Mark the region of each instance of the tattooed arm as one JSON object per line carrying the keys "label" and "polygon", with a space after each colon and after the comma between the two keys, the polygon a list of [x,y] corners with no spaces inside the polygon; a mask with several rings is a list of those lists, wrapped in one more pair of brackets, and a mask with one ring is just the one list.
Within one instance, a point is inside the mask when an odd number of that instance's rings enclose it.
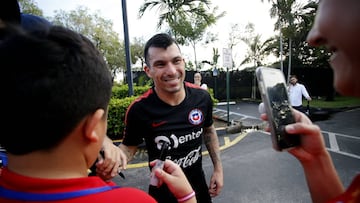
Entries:
{"label": "tattooed arm", "polygon": [[214,168],[214,170],[210,180],[209,187],[209,192],[212,197],[219,195],[222,189],[223,185],[223,169],[220,156],[220,150],[218,138],[214,125],[211,125],[211,126],[204,128],[204,137],[203,135],[204,142],[211,158]]}

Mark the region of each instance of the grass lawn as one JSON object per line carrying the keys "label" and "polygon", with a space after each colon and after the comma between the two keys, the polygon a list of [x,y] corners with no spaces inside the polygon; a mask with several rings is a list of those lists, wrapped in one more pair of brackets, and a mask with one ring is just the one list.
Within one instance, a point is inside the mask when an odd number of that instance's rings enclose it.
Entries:
{"label": "grass lawn", "polygon": [[[310,100],[310,105],[311,107],[322,108],[335,108],[354,107],[360,107],[360,98],[348,97],[340,96],[336,96],[338,97],[335,97],[334,101],[325,101],[325,99],[323,98],[318,98],[320,99],[314,98],[313,97],[311,102]],[[303,105],[306,106],[307,104],[307,100],[303,100]]]}

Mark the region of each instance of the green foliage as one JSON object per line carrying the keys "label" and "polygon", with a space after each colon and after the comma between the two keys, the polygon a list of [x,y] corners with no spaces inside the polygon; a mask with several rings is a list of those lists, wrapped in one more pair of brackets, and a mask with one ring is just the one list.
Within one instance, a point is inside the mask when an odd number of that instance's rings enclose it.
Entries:
{"label": "green foliage", "polygon": [[134,95],[140,95],[146,92],[150,87],[151,86],[137,86],[135,87],[134,88]]}
{"label": "green foliage", "polygon": [[136,95],[131,97],[127,97],[122,99],[113,98],[110,100],[108,114],[108,123],[107,134],[110,139],[115,140],[122,139],[125,125],[124,121],[125,121],[126,110],[131,103],[133,101],[136,99]]}
{"label": "green foliage", "polygon": [[[291,62],[290,67],[307,67],[312,68],[325,67],[329,67],[328,60],[331,54],[323,47],[311,47],[307,44],[306,40],[308,33],[312,27],[317,9],[318,2],[315,0],[310,0],[306,3],[300,3],[294,0],[270,1],[268,2],[272,2],[272,7],[270,11],[270,17],[276,18],[275,29],[281,31],[282,37],[278,36],[275,36],[276,40],[269,48],[275,56],[279,57],[280,54],[279,45],[282,38],[282,55],[285,56],[284,64]],[[290,56],[292,60],[288,60]]]}
{"label": "green foliage", "polygon": [[53,23],[57,25],[61,25],[71,29],[82,34],[90,39],[94,44],[101,52],[104,56],[109,68],[112,73],[114,79],[116,74],[120,68],[125,68],[125,52],[123,43],[121,43],[117,33],[113,29],[113,22],[104,18],[97,12],[93,14],[90,12],[89,8],[83,6],[79,6],[76,10],[72,10],[66,13],[64,10],[59,10],[55,11],[55,15],[52,19]]}
{"label": "green foliage", "polygon": [[151,79],[146,75],[140,75],[139,77],[138,75],[138,80],[137,85],[140,86],[152,86],[153,82],[152,79]]}
{"label": "green foliage", "polygon": [[[119,35],[113,28],[113,21],[103,18],[99,12],[90,13],[90,9],[84,6],[78,6],[75,10],[67,11],[61,10],[56,10],[54,17],[46,17],[56,25],[61,25],[80,33],[89,38],[104,56],[110,70],[114,79],[117,74],[126,68],[125,46],[123,40],[119,40]],[[144,40],[142,39],[135,38],[130,46],[131,59],[131,63],[135,64],[139,60],[143,62],[143,54]],[[33,0],[21,0],[25,2]]]}
{"label": "green foliage", "polygon": [[185,70],[195,70],[195,67],[193,62],[191,61],[187,61],[185,68]]}
{"label": "green foliage", "polygon": [[[145,1],[139,10],[139,17],[142,17],[146,11],[157,7],[161,12],[159,18],[157,27],[160,29],[164,24],[168,26],[169,31],[175,38],[178,43],[182,45],[186,44],[186,45],[190,44],[194,51],[194,61],[195,69],[197,69],[198,65],[196,57],[196,44],[203,40],[205,33],[206,29],[217,22],[218,19],[222,17],[226,14],[225,12],[217,13],[218,7],[214,7],[211,11],[210,8],[211,2],[207,0],[156,0],[152,1]],[[204,42],[209,44],[209,38]]]}
{"label": "green foliage", "polygon": [[143,67],[145,63],[144,52],[145,43],[146,43],[144,39],[142,38],[134,38],[133,42],[130,47],[131,49],[131,58],[134,63],[139,60],[141,61],[141,67]]}
{"label": "green foliage", "polygon": [[213,106],[216,106],[219,101],[219,100],[214,97],[214,90],[212,88],[208,88],[208,91],[210,95],[213,102]]}
{"label": "green foliage", "polygon": [[[321,108],[339,108],[356,107],[360,107],[360,98],[350,97],[341,96],[337,96],[333,101],[327,101],[323,98],[313,98],[310,102],[310,107]],[[305,99],[303,102],[303,106],[305,106],[307,105],[307,101]]]}
{"label": "green foliage", "polygon": [[41,16],[43,16],[43,11],[38,7],[36,2],[33,1],[35,0],[18,0],[19,5],[22,13],[31,14]]}
{"label": "green foliage", "polygon": [[[112,91],[112,98],[121,99],[123,99],[129,96],[128,94],[129,90],[129,89],[128,85],[116,85],[118,86],[113,86]],[[146,92],[150,87],[151,86],[134,86],[133,88],[134,96],[137,96],[142,94]]]}
{"label": "green foliage", "polygon": [[[203,7],[209,7],[211,3],[209,0],[156,0],[152,1],[145,1],[143,5],[139,8],[139,17],[141,18],[147,10],[154,8],[158,8],[160,12],[161,11],[157,25],[159,29],[166,23],[169,25],[177,21],[177,16],[192,14],[203,17],[205,19],[211,18],[207,12]],[[175,30],[172,31],[176,32]]]}
{"label": "green foliage", "polygon": [[128,85],[115,85],[112,89],[112,96],[109,104],[108,117],[108,125],[107,134],[112,140],[122,139],[124,128],[125,127],[124,123],[126,111],[128,107],[131,103],[133,101],[140,95],[141,95],[147,91],[150,87],[151,86],[136,86],[133,88],[134,92],[134,96],[128,96]]}
{"label": "green foliage", "polygon": [[112,91],[112,98],[115,98],[120,99],[124,98],[128,96],[128,86],[126,85],[122,85],[118,86],[113,86]]}
{"label": "green foliage", "polygon": [[219,48],[213,48],[213,56],[212,60],[213,58],[212,64],[209,65],[215,65],[216,66],[218,62],[218,59],[220,56],[218,49]]}

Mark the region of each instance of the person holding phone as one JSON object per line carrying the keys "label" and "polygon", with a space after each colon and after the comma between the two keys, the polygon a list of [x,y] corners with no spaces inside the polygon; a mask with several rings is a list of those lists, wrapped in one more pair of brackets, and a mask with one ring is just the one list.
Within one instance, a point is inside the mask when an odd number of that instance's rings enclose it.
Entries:
{"label": "person holding phone", "polygon": [[[360,45],[360,1],[356,0],[339,1],[337,0],[321,0],[319,4],[313,27],[308,34],[307,41],[311,46],[325,46],[332,52],[332,56],[329,61],[334,72],[334,87],[340,94],[348,96],[360,97],[360,81],[358,77],[360,74],[360,53],[359,49]],[[313,203],[334,202],[360,202],[360,173],[355,177],[349,187],[346,190],[340,179],[330,155],[326,148],[323,136],[319,127],[313,124],[306,115],[296,110],[293,110],[294,115],[297,122],[286,126],[285,129],[289,134],[300,134],[301,140],[301,145],[290,150],[288,152],[298,159],[303,168]],[[262,114],[261,118],[267,120],[268,118],[266,114]]]}

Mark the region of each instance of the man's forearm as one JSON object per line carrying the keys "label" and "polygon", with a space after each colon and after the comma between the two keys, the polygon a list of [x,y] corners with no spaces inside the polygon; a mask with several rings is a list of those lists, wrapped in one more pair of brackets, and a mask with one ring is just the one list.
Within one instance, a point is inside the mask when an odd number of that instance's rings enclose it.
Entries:
{"label": "man's forearm", "polygon": [[304,170],[307,182],[312,199],[314,203],[319,202],[325,202],[339,195],[345,191],[344,187],[341,181],[333,164],[329,153],[328,152],[324,154],[326,155],[318,156],[317,159],[308,163],[302,163]]}
{"label": "man's forearm", "polygon": [[213,163],[215,171],[216,170],[222,170],[222,165],[220,155],[220,150],[219,143],[215,127],[214,126],[210,126],[212,127],[205,128],[204,137],[204,142]]}
{"label": "man's forearm", "polygon": [[131,146],[127,146],[121,143],[119,146],[119,148],[123,151],[127,158],[127,162],[130,162],[133,158],[137,150],[137,147]]}

